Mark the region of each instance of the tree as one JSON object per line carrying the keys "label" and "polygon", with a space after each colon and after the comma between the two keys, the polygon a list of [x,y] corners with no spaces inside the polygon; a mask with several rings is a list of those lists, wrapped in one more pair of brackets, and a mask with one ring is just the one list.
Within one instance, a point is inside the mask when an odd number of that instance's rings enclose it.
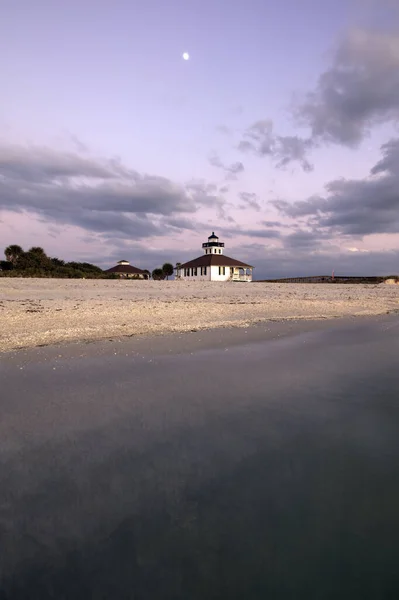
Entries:
{"label": "tree", "polygon": [[18,259],[23,253],[24,252],[21,246],[17,245],[11,245],[6,248],[5,247],[4,253],[7,261],[11,262],[15,267],[15,265]]}
{"label": "tree", "polygon": [[164,275],[168,280],[169,276],[172,276],[174,272],[174,268],[172,264],[168,263],[165,263],[162,268],[162,271]]}
{"label": "tree", "polygon": [[145,277],[146,279],[150,279],[151,275],[150,271],[146,269],[144,271]]}
{"label": "tree", "polygon": [[49,265],[49,260],[45,254],[41,254],[37,252],[30,252],[23,252],[18,258],[15,264],[15,268],[19,270],[33,269],[37,271],[45,270]]}
{"label": "tree", "polygon": [[43,248],[41,247],[32,247],[29,249],[29,253],[32,253],[40,256],[45,257],[47,256]]}
{"label": "tree", "polygon": [[65,261],[62,260],[57,258],[58,257],[54,257],[50,259],[52,263],[55,267],[63,267],[65,265]]}
{"label": "tree", "polygon": [[165,275],[162,269],[161,268],[157,268],[152,271],[152,276],[153,280],[163,280],[165,277]]}

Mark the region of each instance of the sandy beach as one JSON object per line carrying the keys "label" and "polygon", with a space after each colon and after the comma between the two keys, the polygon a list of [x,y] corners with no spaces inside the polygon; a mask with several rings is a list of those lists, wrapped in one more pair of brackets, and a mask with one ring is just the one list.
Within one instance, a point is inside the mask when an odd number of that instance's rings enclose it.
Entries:
{"label": "sandy beach", "polygon": [[155,333],[180,332],[220,327],[241,327],[268,320],[305,319],[318,319],[348,316],[375,315],[399,311],[399,287],[386,285],[358,285],[231,283],[160,281],[61,280],[49,279],[13,279],[1,278],[0,283],[0,351],[58,343]]}

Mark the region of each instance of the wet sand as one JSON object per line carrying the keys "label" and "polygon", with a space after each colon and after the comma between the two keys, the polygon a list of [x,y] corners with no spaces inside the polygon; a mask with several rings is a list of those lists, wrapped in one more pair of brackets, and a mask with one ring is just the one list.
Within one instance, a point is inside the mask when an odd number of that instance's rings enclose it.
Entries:
{"label": "wet sand", "polygon": [[149,599],[258,598],[356,599],[395,598],[399,595],[397,552],[399,541],[399,409],[398,394],[399,316],[387,316],[313,322],[268,323],[241,330],[226,329],[34,349],[4,354],[0,362],[1,394],[0,544],[1,562],[0,597],[8,599],[37,598]]}
{"label": "wet sand", "polygon": [[245,327],[258,322],[291,319],[315,319],[383,314],[399,311],[399,285],[352,285],[189,282],[167,281],[158,282],[150,281],[70,280],[0,278],[0,351],[58,343],[147,334],[190,331],[221,327]]}

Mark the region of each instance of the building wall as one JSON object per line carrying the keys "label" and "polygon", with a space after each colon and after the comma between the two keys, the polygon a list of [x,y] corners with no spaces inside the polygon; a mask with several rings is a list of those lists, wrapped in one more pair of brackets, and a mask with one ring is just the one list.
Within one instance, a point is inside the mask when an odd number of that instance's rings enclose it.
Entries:
{"label": "building wall", "polygon": [[[221,281],[219,282],[228,281],[231,279],[231,272],[229,266],[221,267],[212,265],[214,266],[207,267],[207,275],[201,274],[201,268],[197,266],[197,275],[184,275],[184,269],[180,269],[180,277],[177,277],[177,279],[191,281]],[[252,274],[249,278],[252,279]]]}
{"label": "building wall", "polygon": [[[211,280],[214,281],[226,281],[230,279],[230,267],[221,267],[221,272],[219,275],[219,267],[217,266],[212,266],[210,267],[211,271]],[[225,271],[225,273],[223,273],[223,268]]]}
{"label": "building wall", "polygon": [[[201,268],[197,266],[197,275],[190,275],[185,276],[184,274],[185,270],[183,269],[180,270],[180,277],[177,277],[177,279],[191,281],[210,281],[211,279],[211,268],[207,266],[207,271],[206,275],[202,274],[201,276]],[[191,274],[191,270],[190,268],[190,272]]]}
{"label": "building wall", "polygon": [[202,274],[201,276],[201,268],[197,266],[197,275],[184,276],[184,269],[179,270],[181,275],[178,279],[190,281],[228,281],[230,278],[230,267],[221,267],[221,271],[219,275],[219,266],[208,266],[206,275]]}

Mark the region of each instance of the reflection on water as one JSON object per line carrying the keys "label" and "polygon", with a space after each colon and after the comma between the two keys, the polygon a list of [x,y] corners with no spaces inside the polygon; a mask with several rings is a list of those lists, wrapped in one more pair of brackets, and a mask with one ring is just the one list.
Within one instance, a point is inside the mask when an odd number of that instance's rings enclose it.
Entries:
{"label": "reflection on water", "polygon": [[[398,590],[399,472],[397,454],[392,454],[392,428],[388,428],[387,446],[379,446],[379,454],[352,443],[344,436],[326,440],[323,431],[311,434],[308,429],[293,434],[293,423],[282,419],[278,425],[288,437],[287,444],[258,442],[256,452],[216,476],[201,487],[184,490],[175,497],[152,486],[153,497],[146,497],[134,514],[127,515],[109,532],[101,533],[101,525],[92,537],[75,543],[59,540],[56,551],[49,551],[43,541],[12,581],[3,582],[3,598],[149,598],[344,598],[395,598]],[[137,458],[126,455],[112,466],[124,476],[125,493],[128,497],[135,479],[127,475],[136,468]],[[191,442],[188,438],[170,450],[170,460],[177,451],[182,452],[186,443],[189,451]],[[67,485],[60,483],[59,496],[72,494]],[[156,468],[164,462],[153,455],[150,460]],[[240,423],[244,430],[249,423]]]}
{"label": "reflection on water", "polygon": [[[135,446],[135,426],[132,415],[104,429],[81,437],[50,443],[18,455],[0,477],[0,527],[2,568],[0,600],[65,598],[70,599],[266,599],[395,599],[399,597],[399,423],[397,405],[398,374],[392,370],[345,379],[343,374],[334,386],[319,386],[307,379],[297,377],[295,393],[287,396],[285,387],[276,388],[266,404],[256,385],[248,391],[248,400],[234,410],[219,410],[189,426],[148,432],[148,439]],[[124,437],[123,425],[132,435]],[[311,368],[318,370],[315,357]]]}

